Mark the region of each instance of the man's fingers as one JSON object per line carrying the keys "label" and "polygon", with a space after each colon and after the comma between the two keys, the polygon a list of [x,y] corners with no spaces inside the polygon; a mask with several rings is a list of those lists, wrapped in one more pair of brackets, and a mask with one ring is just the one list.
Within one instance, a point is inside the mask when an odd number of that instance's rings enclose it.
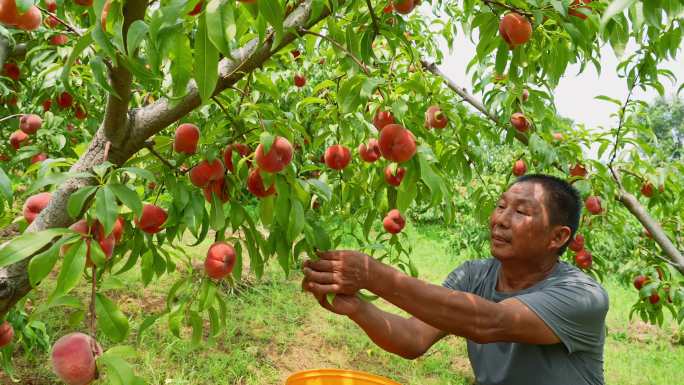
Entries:
{"label": "man's fingers", "polygon": [[329,251],[321,251],[317,252],[317,254],[321,260],[339,260],[343,258],[347,254],[351,252],[347,250],[331,250]]}
{"label": "man's fingers", "polygon": [[333,270],[334,265],[332,260],[324,260],[312,261],[310,260],[306,262],[304,267],[307,268],[321,272],[332,272]]}
{"label": "man's fingers", "polygon": [[304,274],[307,281],[309,281],[321,284],[330,284],[335,283],[334,278],[334,274],[331,272],[322,272],[313,270],[309,268],[304,268]]}
{"label": "man's fingers", "polygon": [[340,285],[336,284],[320,284],[313,282],[307,282],[306,286],[306,290],[312,293],[318,298],[322,297],[324,298],[327,294],[331,293],[335,293],[335,294],[339,293],[341,289]]}

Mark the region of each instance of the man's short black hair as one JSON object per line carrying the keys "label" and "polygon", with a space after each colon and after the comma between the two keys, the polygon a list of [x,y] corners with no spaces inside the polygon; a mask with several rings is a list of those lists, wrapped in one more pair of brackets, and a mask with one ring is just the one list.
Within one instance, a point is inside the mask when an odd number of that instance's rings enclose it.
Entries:
{"label": "man's short black hair", "polygon": [[558,255],[562,255],[565,251],[569,243],[573,238],[578,229],[581,215],[581,200],[579,192],[570,184],[566,181],[557,177],[543,174],[528,174],[518,178],[514,183],[528,182],[540,184],[547,193],[547,198],[545,203],[549,211],[551,224],[556,225],[561,225],[570,227],[571,231],[569,241],[559,249]]}

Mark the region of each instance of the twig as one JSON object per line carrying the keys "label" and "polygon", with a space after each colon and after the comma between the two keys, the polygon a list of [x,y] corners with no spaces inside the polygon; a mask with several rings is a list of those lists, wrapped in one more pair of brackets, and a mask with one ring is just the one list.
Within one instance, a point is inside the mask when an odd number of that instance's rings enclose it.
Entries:
{"label": "twig", "polygon": [[37,5],[35,6],[42,12],[52,17],[56,20],[61,24],[65,26],[69,31],[81,37],[82,35],[77,29],[65,21],[61,19],[53,13]]}
{"label": "twig", "polygon": [[25,114],[12,114],[14,115],[9,115],[2,118],[0,118],[0,122],[11,119],[16,117],[20,117],[24,115]]}
{"label": "twig", "polygon": [[528,17],[532,17],[534,15],[524,10],[502,3],[498,1],[490,0],[482,0],[483,2],[489,6],[494,5],[520,14]]}
{"label": "twig", "polygon": [[[619,124],[617,128],[616,137],[608,167],[613,177],[617,184],[621,187],[621,183],[613,167],[613,163],[616,157],[617,153],[618,146],[620,141],[620,134],[624,124],[626,111],[628,105],[631,100],[634,88],[635,88],[639,81],[639,77],[641,76],[641,72],[645,61],[642,61],[638,67],[636,75],[634,82],[630,88],[626,99],[620,110]],[[648,51],[643,55],[646,56]]]}
{"label": "twig", "polygon": [[89,327],[91,336],[95,337],[96,333],[96,311],[95,307],[96,287],[96,267],[93,263],[92,270],[92,275],[91,296],[91,300],[89,305],[90,317],[90,323]]}
{"label": "twig", "polygon": [[232,121],[234,120],[231,116],[227,109],[220,102],[216,96],[212,96],[212,100],[215,102],[228,118],[229,119]]}
{"label": "twig", "polygon": [[175,167],[160,155],[154,148],[154,142],[148,141],[146,141],[144,145],[148,150],[164,164],[172,170],[175,170]]}
{"label": "twig", "polygon": [[246,96],[249,94],[249,88],[251,83],[252,77],[252,72],[250,72],[247,77],[245,86],[243,90],[241,90],[241,97],[238,104],[236,112],[236,116],[239,116],[242,108],[242,105]]}
{"label": "twig", "polygon": [[328,41],[336,47],[344,52],[355,62],[367,75],[371,73],[370,72],[364,63],[339,43],[333,39],[327,36],[302,28],[301,27],[300,32],[304,34],[308,34],[319,37]]}
{"label": "twig", "polygon": [[103,156],[103,160],[106,162],[108,159],[109,153],[111,146],[111,141],[107,141],[105,144],[104,152]]}
{"label": "twig", "polygon": [[380,35],[380,29],[379,22],[372,5],[371,0],[366,0],[366,3],[371,16],[374,29],[376,35]]}

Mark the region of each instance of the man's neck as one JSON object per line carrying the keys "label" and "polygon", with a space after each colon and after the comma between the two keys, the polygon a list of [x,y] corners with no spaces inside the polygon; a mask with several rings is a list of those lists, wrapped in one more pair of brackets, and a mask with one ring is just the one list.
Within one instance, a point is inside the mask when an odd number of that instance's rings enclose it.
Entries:
{"label": "man's neck", "polygon": [[539,263],[531,265],[528,261],[510,260],[512,261],[502,261],[496,289],[501,292],[513,292],[525,289],[530,287],[546,278],[551,273],[558,262],[557,258],[552,259],[546,259]]}

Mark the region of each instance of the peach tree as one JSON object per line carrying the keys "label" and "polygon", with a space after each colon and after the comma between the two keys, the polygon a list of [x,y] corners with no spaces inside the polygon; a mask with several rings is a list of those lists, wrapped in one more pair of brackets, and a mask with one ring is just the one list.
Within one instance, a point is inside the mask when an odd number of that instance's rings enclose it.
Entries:
{"label": "peach tree", "polygon": [[[64,307],[75,309],[87,332],[64,335],[51,348],[53,370],[66,384],[89,383],[101,374],[118,384],[144,384],[126,361],[133,349],[120,345],[131,333],[130,321],[107,292],[120,274],[136,268],[145,286],[170,273],[175,279],[164,310],[135,325],[137,337],[156,322],[165,322],[176,337],[188,330],[194,343],[219,337],[228,319],[225,287],[241,280],[245,266],[258,278],[273,259],[289,275],[303,258],[316,258],[316,251],[338,247],[344,240],[415,277],[418,273],[403,229],[412,210],[432,208],[446,225],[468,216],[484,224],[494,202],[513,176],[537,171],[567,177],[581,192],[586,206],[580,231],[565,258],[595,276],[618,275],[638,288],[633,311],[649,322],[662,323],[667,310],[680,323],[684,318],[682,237],[684,165],[663,155],[652,141],[653,129],[632,92],[638,88],[664,91],[663,80],[678,81],[661,63],[679,54],[684,3],[680,0],[534,0],[530,1],[244,0],[179,1],[113,0],[0,0],[1,128],[0,196],[5,243],[0,250],[0,314],[9,319],[0,328],[4,367],[9,371],[13,339],[29,347],[47,343],[45,326],[38,321],[41,313]],[[596,106],[615,109],[616,126],[595,131],[556,114],[553,91],[571,65],[602,67],[600,47],[606,43],[623,59],[614,70],[624,78],[630,92],[625,101],[602,95]],[[466,32],[477,44],[476,55],[468,62],[474,88],[469,92],[439,71],[443,44],[455,52],[454,35]],[[27,314],[26,296],[54,271],[56,284],[46,300]],[[208,236],[214,239],[203,265],[195,264],[182,247],[201,244]],[[87,284],[92,294],[85,302],[71,291]],[[97,331],[113,344],[105,350],[94,340]],[[78,362],[78,370],[69,370],[64,362]],[[638,48],[625,52],[628,43]]]}

